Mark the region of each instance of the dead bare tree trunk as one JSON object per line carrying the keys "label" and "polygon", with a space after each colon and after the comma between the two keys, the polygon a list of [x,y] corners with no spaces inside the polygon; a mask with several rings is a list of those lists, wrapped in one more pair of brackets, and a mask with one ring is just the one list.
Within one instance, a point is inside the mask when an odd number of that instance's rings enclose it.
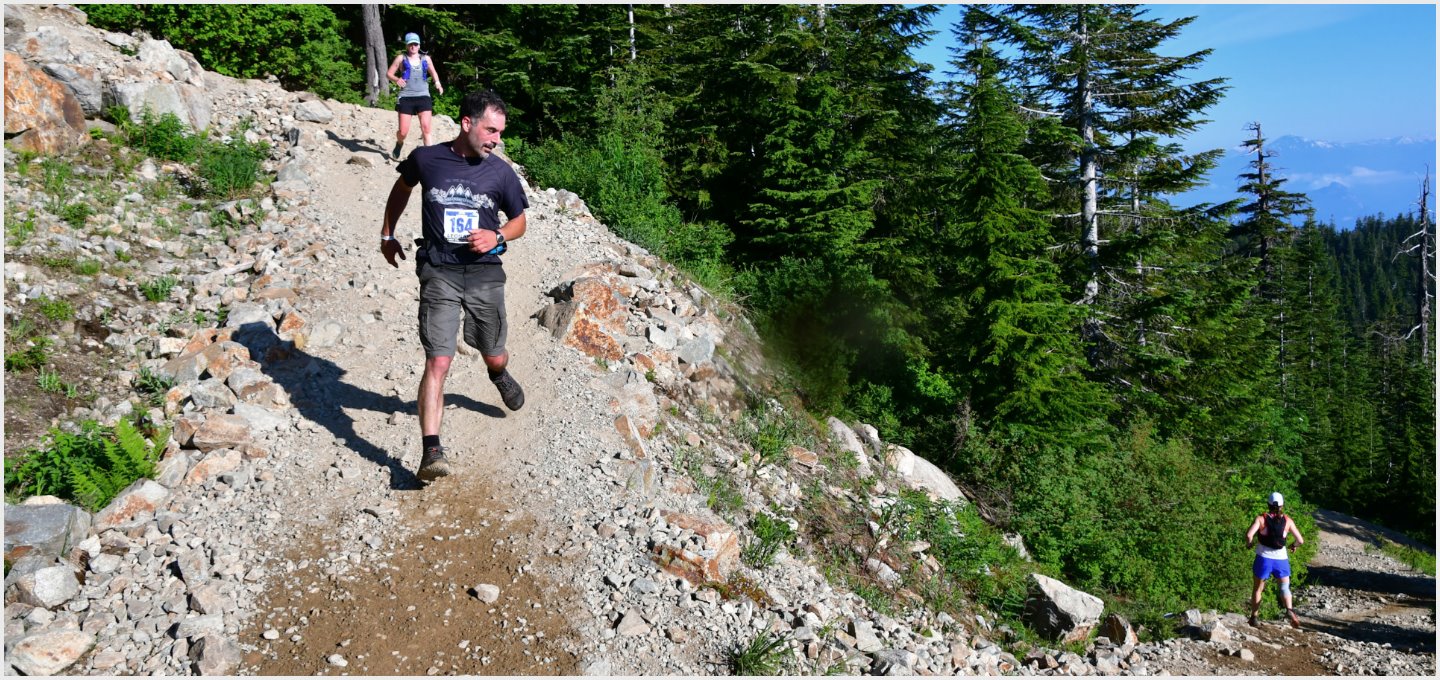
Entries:
{"label": "dead bare tree trunk", "polygon": [[1431,228],[1428,208],[1429,192],[1429,177],[1428,172],[1422,183],[1422,190],[1419,202],[1420,230],[1405,240],[1409,241],[1413,239],[1419,241],[1409,249],[1416,253],[1420,260],[1421,265],[1416,293],[1416,323],[1415,328],[1420,334],[1422,360],[1428,362],[1430,338],[1429,329],[1431,314],[1431,301],[1433,297],[1430,288],[1435,276],[1431,269],[1431,259],[1434,255],[1434,236]]}
{"label": "dead bare tree trunk", "polygon": [[627,11],[629,30],[629,36],[630,58],[633,64],[637,58],[636,31],[635,24],[634,5],[630,3],[627,7]]}
{"label": "dead bare tree trunk", "polygon": [[381,93],[388,88],[384,73],[387,69],[385,47],[378,4],[364,4],[362,8],[364,25],[366,62],[365,71],[366,102],[371,106],[375,106]]}

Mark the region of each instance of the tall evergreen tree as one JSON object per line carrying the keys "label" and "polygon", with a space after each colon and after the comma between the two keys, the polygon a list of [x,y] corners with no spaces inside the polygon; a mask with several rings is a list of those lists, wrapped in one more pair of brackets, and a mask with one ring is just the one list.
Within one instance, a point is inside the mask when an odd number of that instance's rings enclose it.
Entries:
{"label": "tall evergreen tree", "polygon": [[1299,218],[1314,216],[1307,197],[1301,194],[1286,191],[1283,187],[1289,180],[1278,175],[1273,163],[1274,156],[1267,151],[1261,125],[1257,122],[1248,127],[1254,134],[1243,143],[1248,152],[1254,155],[1247,172],[1241,174],[1241,192],[1249,197],[1251,201],[1238,208],[1243,218],[1231,232],[1239,255],[1257,258],[1260,275],[1260,286],[1256,293],[1263,300],[1275,304],[1281,295],[1277,251],[1286,246],[1295,228],[1294,222]]}
{"label": "tall evergreen tree", "polygon": [[1073,339],[1083,316],[1077,307],[1066,302],[1057,267],[1047,252],[1053,244],[1047,218],[1038,208],[1047,192],[1039,171],[1019,153],[1027,131],[1013,99],[998,81],[998,62],[992,49],[983,45],[970,50],[956,66],[973,74],[973,83],[960,92],[957,142],[960,146],[950,220],[931,247],[942,287],[955,300],[939,307],[937,318],[946,341],[940,349],[946,365],[960,375],[962,388],[979,423],[987,429],[1017,429],[1034,442],[1057,442],[1084,429],[1083,423],[1105,413],[1104,396],[1083,374],[1084,359]]}
{"label": "tall evergreen tree", "polygon": [[[1107,230],[1149,222],[1165,224],[1135,210],[1137,201],[1193,186],[1216,161],[1215,151],[1190,157],[1180,153],[1177,145],[1160,143],[1160,138],[1182,136],[1205,122],[1200,116],[1224,94],[1223,79],[1188,80],[1186,74],[1204,62],[1210,50],[1174,57],[1158,53],[1163,43],[1177,35],[1194,17],[1168,22],[1150,20],[1138,5],[1008,5],[998,12],[973,8],[966,13],[965,24],[1019,49],[1015,69],[1026,94],[1026,104],[1038,115],[1055,118],[1064,134],[1053,140],[1044,172],[1064,185],[1056,194],[1058,211],[1069,224],[1078,223],[1078,246],[1086,265],[1078,301],[1087,305],[1100,305],[1102,282],[1125,275],[1120,267],[1107,270],[1101,246],[1115,236],[1102,232],[1102,220]],[[1087,334],[1092,341],[1101,333],[1102,317],[1118,313],[1115,309],[1093,311]],[[1111,260],[1126,268],[1137,260],[1128,254]]]}

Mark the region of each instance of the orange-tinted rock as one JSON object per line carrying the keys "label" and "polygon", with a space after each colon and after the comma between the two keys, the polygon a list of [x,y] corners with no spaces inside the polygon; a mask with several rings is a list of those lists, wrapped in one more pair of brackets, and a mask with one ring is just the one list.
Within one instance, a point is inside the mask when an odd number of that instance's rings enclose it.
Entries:
{"label": "orange-tinted rock", "polygon": [[574,348],[588,355],[612,361],[619,361],[623,356],[623,350],[619,342],[604,331],[602,327],[589,318],[576,317],[572,322],[568,331],[563,338],[563,344]]}
{"label": "orange-tinted rock", "polygon": [[284,316],[277,329],[277,333],[283,338],[306,327],[307,323],[306,319],[297,312],[292,311]]}
{"label": "orange-tinted rock", "polygon": [[653,552],[653,558],[662,570],[685,579],[695,585],[710,582],[724,582],[738,565],[740,558],[740,548],[738,536],[733,528],[717,518],[676,512],[666,510],[661,513],[667,522],[691,531],[703,538],[705,547],[698,552],[665,544],[657,545]]}
{"label": "orange-tinted rock", "polygon": [[222,448],[235,448],[252,441],[248,423],[243,417],[231,414],[209,416],[195,432],[191,440],[191,445],[203,451],[209,451]]}
{"label": "orange-tinted rock", "polygon": [[142,478],[118,494],[115,499],[95,516],[93,527],[97,534],[113,528],[123,528],[136,521],[152,518],[158,505],[170,496],[170,491],[163,486],[149,479]]}
{"label": "orange-tinted rock", "polygon": [[621,415],[614,422],[616,428],[619,433],[637,459],[645,459],[649,457],[641,434],[632,419],[626,415]]}
{"label": "orange-tinted rock", "polygon": [[792,460],[808,467],[814,467],[818,464],[819,459],[817,454],[797,445],[793,445],[787,449],[787,454]]}
{"label": "orange-tinted rock", "polygon": [[51,155],[78,147],[88,140],[85,130],[84,114],[79,101],[69,89],[41,70],[30,66],[17,54],[7,51],[4,57],[4,129],[9,146],[46,155]]}
{"label": "orange-tinted rock", "polygon": [[182,355],[188,355],[197,353],[217,341],[218,331],[213,328],[208,328],[197,331],[191,338],[182,351]]}
{"label": "orange-tinted rock", "polygon": [[184,484],[202,484],[206,481],[223,473],[232,471],[239,468],[242,460],[242,455],[240,451],[232,449],[214,451],[195,464],[186,475]]}

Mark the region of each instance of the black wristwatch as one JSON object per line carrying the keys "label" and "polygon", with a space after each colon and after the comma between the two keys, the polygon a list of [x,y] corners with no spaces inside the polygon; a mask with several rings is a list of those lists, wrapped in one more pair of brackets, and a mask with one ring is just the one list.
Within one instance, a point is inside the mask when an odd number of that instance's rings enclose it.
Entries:
{"label": "black wristwatch", "polygon": [[496,242],[497,246],[501,244],[505,243],[506,239],[504,235],[501,231],[497,229],[496,234]]}

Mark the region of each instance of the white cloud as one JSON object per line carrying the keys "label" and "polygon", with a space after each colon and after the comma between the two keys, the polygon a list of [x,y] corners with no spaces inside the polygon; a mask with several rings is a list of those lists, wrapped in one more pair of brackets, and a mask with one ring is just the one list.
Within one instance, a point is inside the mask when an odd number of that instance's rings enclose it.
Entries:
{"label": "white cloud", "polygon": [[1294,173],[1286,177],[1296,185],[1302,185],[1309,190],[1324,188],[1334,183],[1338,183],[1347,187],[1388,184],[1392,182],[1411,179],[1406,173],[1390,170],[1376,170],[1361,166],[1354,166],[1346,173]]}

